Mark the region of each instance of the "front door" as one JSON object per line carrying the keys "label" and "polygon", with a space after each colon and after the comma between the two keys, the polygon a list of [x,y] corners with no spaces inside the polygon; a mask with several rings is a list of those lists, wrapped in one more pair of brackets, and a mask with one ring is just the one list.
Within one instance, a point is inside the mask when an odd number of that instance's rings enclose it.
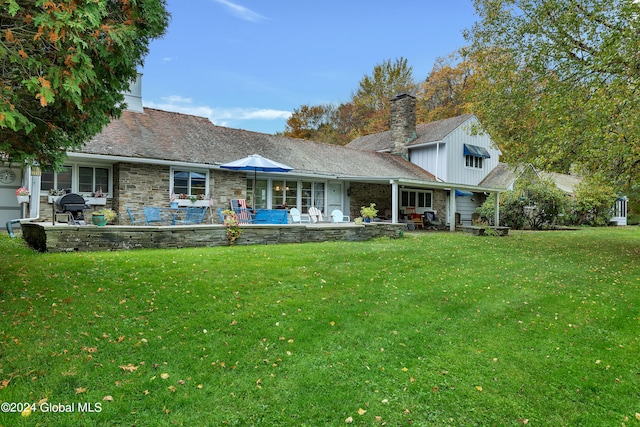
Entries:
{"label": "front door", "polygon": [[18,168],[12,168],[5,166],[0,166],[0,225],[4,226],[8,220],[21,219],[21,205],[18,204],[15,192],[22,184],[21,178],[22,171]]}
{"label": "front door", "polygon": [[343,187],[341,183],[329,183],[328,186],[328,208],[326,212],[327,215],[330,215],[333,210],[338,209],[342,211],[343,206],[342,202],[343,198],[342,189]]}

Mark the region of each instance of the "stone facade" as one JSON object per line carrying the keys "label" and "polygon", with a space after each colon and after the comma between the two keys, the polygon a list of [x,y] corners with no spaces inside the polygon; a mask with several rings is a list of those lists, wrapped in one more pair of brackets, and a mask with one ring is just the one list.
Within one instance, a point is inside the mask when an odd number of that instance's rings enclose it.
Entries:
{"label": "stone facade", "polygon": [[[115,209],[118,214],[116,225],[130,225],[131,223],[125,207],[129,207],[132,212],[141,212],[144,206],[169,207],[170,199],[170,166],[161,165],[130,163],[118,163],[113,165],[113,190],[104,207]],[[229,207],[231,199],[246,198],[246,176],[241,173],[213,169],[209,171],[209,190],[213,198],[213,210],[207,218],[208,222],[218,223],[219,219],[213,213],[217,207],[225,209]],[[41,196],[40,214],[41,221],[52,221],[54,206],[48,202],[48,196]],[[91,211],[84,211],[87,216]],[[102,205],[95,208],[102,209]]]}
{"label": "stone facade", "polygon": [[[385,210],[392,210],[392,190],[391,185],[359,183],[353,183],[350,184],[351,200],[351,215],[352,219],[360,216],[360,206],[367,206],[371,203],[375,203],[380,217],[384,216]],[[436,210],[436,216],[443,225],[447,222],[446,214],[447,210],[447,190],[432,190],[433,197],[432,200],[432,209]]]}
{"label": "stone facade", "polygon": [[391,190],[391,185],[359,183],[353,182],[350,186],[351,219],[361,216],[360,209],[363,206],[369,206],[371,202],[376,204],[376,208],[379,212],[378,215],[383,217],[385,210],[391,210],[392,199]]}
{"label": "stone facade", "polygon": [[390,128],[391,138],[393,145],[390,153],[398,155],[409,161],[408,149],[406,145],[417,137],[416,130],[416,98],[407,94],[401,94],[391,100],[390,113]]}

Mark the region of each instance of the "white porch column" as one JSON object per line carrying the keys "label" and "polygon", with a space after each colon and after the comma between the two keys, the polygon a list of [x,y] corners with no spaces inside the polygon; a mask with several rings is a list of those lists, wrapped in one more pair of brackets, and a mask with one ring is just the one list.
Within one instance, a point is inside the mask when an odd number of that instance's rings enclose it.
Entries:
{"label": "white porch column", "polygon": [[29,218],[39,218],[40,202],[40,194],[41,176],[41,172],[40,167],[31,166],[29,170],[30,178],[30,184],[29,184],[31,195],[29,206]]}
{"label": "white porch column", "polygon": [[494,225],[499,227],[500,223],[499,202],[500,193],[496,192],[495,202],[494,207]]}
{"label": "white porch column", "polygon": [[399,199],[399,187],[396,181],[391,181],[392,187],[392,223],[398,223],[398,219],[399,217],[398,213]]}
{"label": "white porch column", "polygon": [[455,187],[450,189],[449,212],[449,217],[450,231],[455,232],[456,228],[455,218],[456,208],[456,197],[455,193],[456,191]]}

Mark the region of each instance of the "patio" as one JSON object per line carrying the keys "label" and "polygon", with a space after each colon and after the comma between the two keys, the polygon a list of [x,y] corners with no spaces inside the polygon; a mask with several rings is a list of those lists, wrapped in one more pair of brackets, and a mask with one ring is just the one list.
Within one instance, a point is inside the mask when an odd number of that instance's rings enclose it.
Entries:
{"label": "patio", "polygon": [[[101,227],[90,225],[54,225],[50,223],[29,222],[21,224],[23,238],[29,246],[41,252],[63,252],[119,250],[150,248],[172,248],[195,247],[228,246],[225,226],[217,224],[201,225],[149,226],[107,226]],[[334,241],[364,241],[378,237],[386,237],[397,238],[402,236],[406,226],[405,224],[380,223],[376,222],[368,224],[342,223],[292,224],[283,225],[265,224],[252,224],[242,225],[242,236],[237,240],[236,245],[255,245]]]}

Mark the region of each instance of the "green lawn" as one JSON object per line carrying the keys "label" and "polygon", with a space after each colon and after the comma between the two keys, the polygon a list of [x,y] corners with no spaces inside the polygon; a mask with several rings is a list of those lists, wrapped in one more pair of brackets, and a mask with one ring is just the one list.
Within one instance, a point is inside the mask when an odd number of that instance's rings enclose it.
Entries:
{"label": "green lawn", "polygon": [[[475,237],[458,233],[407,233],[404,239],[363,242],[125,251],[101,253],[39,254],[24,247],[22,240],[0,236],[0,401],[8,402],[44,403],[27,417],[17,413],[0,413],[0,426],[218,426],[222,425],[313,426],[581,425],[586,426],[640,425],[640,228],[632,227],[556,232],[514,232],[508,237]],[[56,408],[73,409],[72,413],[52,413]]]}

